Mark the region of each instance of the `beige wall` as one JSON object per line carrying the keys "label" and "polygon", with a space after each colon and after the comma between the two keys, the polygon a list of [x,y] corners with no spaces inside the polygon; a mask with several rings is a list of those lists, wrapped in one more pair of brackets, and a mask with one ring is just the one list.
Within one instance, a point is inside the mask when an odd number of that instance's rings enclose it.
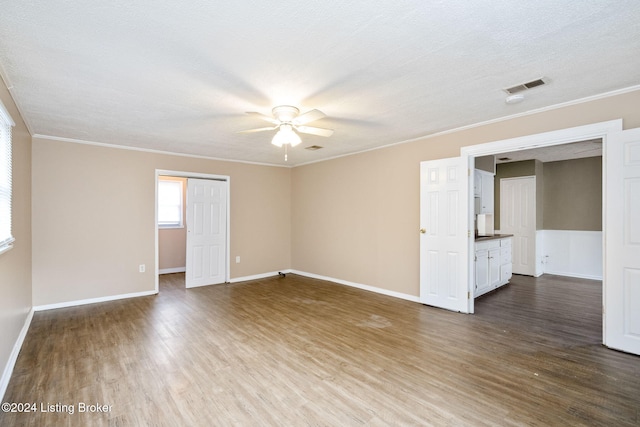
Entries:
{"label": "beige wall", "polygon": [[550,230],[575,230],[602,231],[602,157],[592,157],[588,158],[544,163],[544,181],[548,184],[544,195],[544,228]]}
{"label": "beige wall", "polygon": [[290,268],[416,296],[419,290],[419,162],[425,160],[458,156],[460,147],[619,118],[623,118],[625,128],[640,127],[640,91],[474,128],[319,163],[288,169],[192,158],[77,144],[33,138],[33,302],[38,305],[154,290],[153,267],[142,274],[137,271],[138,264],[154,265],[154,170],[159,169],[231,175],[231,257],[241,256],[242,264],[231,263],[231,278]]}
{"label": "beige wall", "polygon": [[[231,278],[240,277],[285,269],[291,265],[290,228],[291,219],[290,188],[290,169],[159,154],[33,138],[33,302],[35,306],[132,293],[153,291],[155,286],[155,169],[225,175],[230,176],[230,235],[231,257],[241,256],[241,264],[231,263]],[[147,273],[138,273],[138,264],[147,264]]]}
{"label": "beige wall", "polygon": [[0,78],[0,99],[16,124],[13,130],[13,157],[12,180],[13,184],[12,213],[12,231],[15,241],[14,248],[0,255],[0,376],[4,370],[12,350],[31,308],[32,297],[31,278],[31,138],[25,125],[4,83]]}
{"label": "beige wall", "polygon": [[[159,228],[158,233],[159,259],[159,270],[168,269],[184,268],[186,265],[186,227],[178,228]],[[186,218],[186,186],[187,178],[173,177],[161,177],[165,180],[174,180],[182,183],[183,204],[183,219]]]}
{"label": "beige wall", "polygon": [[292,177],[293,222],[292,227],[292,267],[298,270],[414,295],[418,295],[419,217],[419,161],[455,156],[456,149],[440,144],[434,139],[418,144],[407,144],[295,168]]}
{"label": "beige wall", "polygon": [[368,152],[295,168],[292,175],[292,268],[299,270],[377,287],[414,296],[419,296],[419,162],[425,160],[459,156],[461,147],[622,118],[626,129],[640,127],[640,90],[630,93],[544,112]]}

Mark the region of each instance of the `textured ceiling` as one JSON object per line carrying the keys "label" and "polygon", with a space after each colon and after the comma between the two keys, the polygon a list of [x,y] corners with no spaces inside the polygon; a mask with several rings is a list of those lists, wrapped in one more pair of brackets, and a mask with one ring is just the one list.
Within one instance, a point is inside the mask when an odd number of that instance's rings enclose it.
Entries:
{"label": "textured ceiling", "polygon": [[[339,1],[243,0],[232,2],[148,0],[136,1],[69,0],[62,2],[2,2],[0,17],[0,61],[3,76],[33,134],[229,159],[291,166],[392,144],[484,121],[491,120],[640,84],[640,1],[591,0],[449,1],[400,0]],[[264,122],[243,113],[249,110],[269,114],[273,106],[282,104],[297,105],[303,112],[317,107],[329,116],[310,125],[335,129],[332,138],[302,135],[303,143],[289,151],[289,161],[284,163],[283,150],[270,144],[272,133],[237,134],[241,130],[264,126]],[[550,84],[527,91],[523,103],[507,105],[501,89],[545,76]],[[313,144],[325,147],[314,152],[303,148]]]}
{"label": "textured ceiling", "polygon": [[508,163],[512,162],[537,159],[544,163],[549,162],[592,157],[602,156],[602,139],[590,140],[551,146],[498,154],[495,155],[496,163]]}

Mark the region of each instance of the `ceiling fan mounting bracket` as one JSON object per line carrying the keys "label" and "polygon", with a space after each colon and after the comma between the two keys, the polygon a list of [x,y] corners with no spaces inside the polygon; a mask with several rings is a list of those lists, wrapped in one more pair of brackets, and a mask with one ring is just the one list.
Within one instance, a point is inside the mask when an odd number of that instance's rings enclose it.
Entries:
{"label": "ceiling fan mounting bracket", "polygon": [[299,110],[297,107],[285,105],[277,106],[272,109],[272,113],[274,118],[282,123],[289,123],[293,121],[299,114]]}

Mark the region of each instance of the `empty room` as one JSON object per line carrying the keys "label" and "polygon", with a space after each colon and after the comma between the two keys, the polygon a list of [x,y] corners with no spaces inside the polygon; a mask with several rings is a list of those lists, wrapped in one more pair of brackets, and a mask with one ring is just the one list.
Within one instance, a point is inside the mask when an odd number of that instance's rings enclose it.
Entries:
{"label": "empty room", "polygon": [[640,426],[640,4],[634,1],[404,2],[188,2],[4,2],[0,10],[0,426],[348,425],[523,426],[531,425]]}

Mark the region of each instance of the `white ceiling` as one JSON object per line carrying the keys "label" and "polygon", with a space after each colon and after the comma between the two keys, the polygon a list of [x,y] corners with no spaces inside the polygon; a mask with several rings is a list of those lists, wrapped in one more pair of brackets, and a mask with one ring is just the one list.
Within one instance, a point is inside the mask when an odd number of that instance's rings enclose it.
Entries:
{"label": "white ceiling", "polygon": [[[127,1],[68,0],[63,2],[4,2],[0,7],[0,70],[33,134],[270,164],[284,164],[283,150],[270,144],[272,133],[237,134],[241,130],[264,126],[264,122],[243,113],[253,111],[269,114],[273,106],[283,104],[297,105],[303,112],[317,107],[329,116],[309,125],[336,129],[330,138],[302,134],[303,143],[288,152],[291,166],[392,144],[480,122],[491,120],[640,84],[640,2],[636,0],[539,0],[465,1],[386,0],[350,1],[237,0],[232,2],[151,0]],[[550,84],[527,91],[524,102],[507,106],[502,89],[545,76]],[[319,151],[304,150],[313,144],[325,147]]]}

